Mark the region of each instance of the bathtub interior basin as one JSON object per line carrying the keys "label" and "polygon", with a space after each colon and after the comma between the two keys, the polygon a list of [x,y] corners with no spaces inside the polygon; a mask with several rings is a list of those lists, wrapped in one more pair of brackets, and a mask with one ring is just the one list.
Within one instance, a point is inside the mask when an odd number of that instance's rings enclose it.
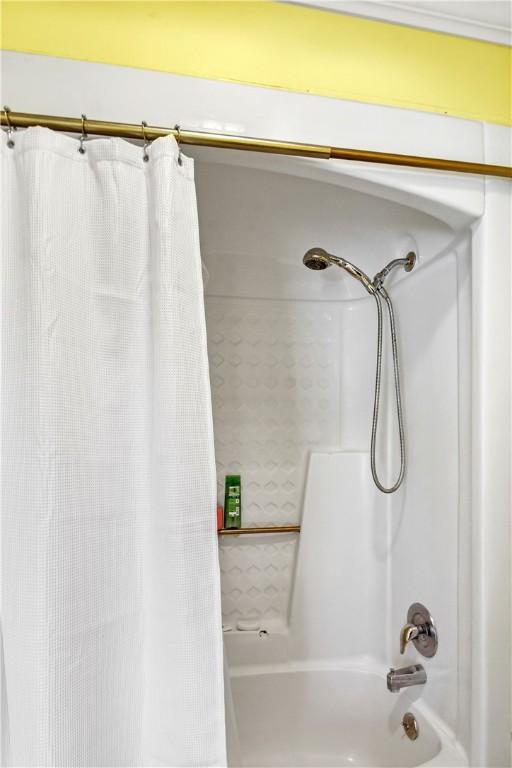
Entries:
{"label": "bathtub interior basin", "polygon": [[[411,768],[415,766],[467,766],[466,756],[452,733],[422,701],[421,690],[410,689],[397,694],[390,694],[386,689],[385,669],[370,659],[355,658],[338,661],[310,663],[282,659],[276,663],[239,664],[226,666],[228,761],[230,768],[288,768],[358,766],[362,768]],[[240,637],[241,642],[237,643],[236,632],[229,639],[229,661],[234,662],[237,653],[241,662],[245,651],[239,652],[236,646],[250,647],[259,644],[257,638]],[[418,726],[418,739],[409,740],[401,722],[407,712],[413,713]],[[263,645],[268,647],[273,644],[271,640]]]}

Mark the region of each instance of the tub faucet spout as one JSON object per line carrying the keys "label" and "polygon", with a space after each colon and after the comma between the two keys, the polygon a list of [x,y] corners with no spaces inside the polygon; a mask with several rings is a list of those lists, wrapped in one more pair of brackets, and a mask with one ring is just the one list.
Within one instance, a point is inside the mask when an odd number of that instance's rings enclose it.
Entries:
{"label": "tub faucet spout", "polygon": [[422,665],[418,664],[408,666],[398,669],[390,669],[390,670],[387,676],[387,687],[390,692],[397,692],[406,687],[425,684],[427,679],[426,672]]}

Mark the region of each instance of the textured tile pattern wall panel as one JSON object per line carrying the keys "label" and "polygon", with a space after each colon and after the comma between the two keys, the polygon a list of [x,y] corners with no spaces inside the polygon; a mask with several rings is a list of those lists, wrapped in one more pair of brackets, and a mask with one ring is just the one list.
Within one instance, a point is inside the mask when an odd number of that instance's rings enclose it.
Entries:
{"label": "textured tile pattern wall panel", "polygon": [[[337,304],[208,297],[206,304],[218,482],[219,503],[223,503],[225,474],[240,474],[242,478],[242,522],[244,526],[292,524],[300,521],[303,487],[309,449],[334,448],[339,444],[339,410],[340,308]],[[221,540],[221,564],[224,620],[234,622],[240,618],[257,618],[268,623],[279,623],[286,619],[296,547],[296,537],[278,535]]]}

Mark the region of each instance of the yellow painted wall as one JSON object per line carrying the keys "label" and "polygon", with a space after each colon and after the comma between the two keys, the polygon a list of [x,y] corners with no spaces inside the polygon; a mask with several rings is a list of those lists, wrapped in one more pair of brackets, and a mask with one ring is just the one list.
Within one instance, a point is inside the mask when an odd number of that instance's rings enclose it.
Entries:
{"label": "yellow painted wall", "polygon": [[512,125],[512,60],[510,47],[298,6],[267,2],[32,2],[10,0],[2,4],[2,47],[6,49],[149,69],[335,97],[429,111],[497,123]]}

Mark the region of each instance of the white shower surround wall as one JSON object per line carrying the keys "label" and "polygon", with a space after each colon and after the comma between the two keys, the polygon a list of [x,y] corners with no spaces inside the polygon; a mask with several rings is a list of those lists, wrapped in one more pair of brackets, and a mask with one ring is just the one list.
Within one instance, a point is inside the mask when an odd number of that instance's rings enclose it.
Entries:
{"label": "white shower surround wall", "polygon": [[[458,572],[470,554],[463,549],[471,523],[468,499],[459,493],[459,478],[469,475],[469,454],[464,440],[459,447],[459,428],[470,419],[470,243],[464,227],[459,234],[442,221],[415,209],[345,187],[339,177],[328,184],[290,175],[290,161],[285,174],[210,163],[196,167],[203,255],[208,270],[207,297],[214,416],[219,480],[227,473],[241,472],[247,492],[244,507],[249,524],[304,521],[296,570],[294,541],[287,537],[221,541],[221,557],[224,620],[259,619],[266,630],[283,631],[290,611],[289,660],[366,658],[399,667],[398,636],[411,602],[424,601],[434,614],[440,634],[439,653],[426,665],[429,682],[421,696],[454,732],[466,730],[462,742],[468,750],[469,727],[465,693],[457,685],[458,674],[466,678],[470,660],[458,652],[468,644],[464,629],[457,626],[458,606],[470,606],[469,581],[459,581]],[[314,273],[303,268],[301,256],[313,243],[342,254],[373,275],[384,263],[413,249],[419,256],[413,273],[396,272],[386,284],[395,302],[402,371],[408,466],[407,480],[398,494],[388,497],[376,492],[371,477],[368,457],[375,374],[376,310],[374,300],[354,281],[335,269]],[[389,485],[400,469],[392,389],[383,396],[379,470]],[[417,661],[417,654],[408,652],[407,661]],[[294,569],[293,602],[289,603]]]}
{"label": "white shower surround wall", "polygon": [[[352,563],[344,583],[331,584],[331,597],[351,609],[345,616],[348,636],[336,631],[337,611],[320,614],[338,658],[364,652],[386,665],[396,662],[397,630],[412,599],[426,601],[440,625],[440,652],[428,667],[429,680],[423,699],[450,727],[467,752],[471,766],[502,766],[509,763],[510,687],[509,480],[510,458],[510,182],[500,180],[350,164],[196,150],[196,165],[203,252],[210,274],[207,291],[208,314],[221,308],[218,326],[232,360],[226,372],[255,363],[253,354],[234,352],[236,328],[225,318],[242,303],[263,314],[294,326],[295,341],[305,333],[298,307],[309,306],[313,368],[331,357],[316,350],[323,312],[340,353],[327,378],[329,392],[340,386],[330,425],[312,425],[299,436],[315,454],[310,473],[323,454],[368,450],[368,388],[373,376],[374,307],[360,296],[359,287],[328,272],[322,277],[300,267],[301,252],[316,242],[352,258],[370,273],[414,239],[420,258],[418,270],[390,285],[398,309],[409,448],[409,472],[404,490],[392,498],[377,496],[365,529],[374,540],[362,559],[351,543],[363,530],[345,514],[346,535],[340,543],[341,562]],[[427,114],[88,63],[9,53],[3,55],[3,100],[16,110],[67,115],[85,112],[94,118],[171,125],[276,138],[499,163],[511,163],[509,129]],[[269,233],[254,226],[265,218],[258,208],[239,228],[240,243],[215,243],[215,222],[207,222],[208,206],[236,204],[234,179],[249,193],[258,188],[258,175],[272,173],[268,194],[280,185],[291,194],[301,186],[322,196],[309,232],[299,216],[293,227],[284,207],[283,226]],[[290,444],[290,455],[278,454],[291,473],[293,489],[286,488],[285,467],[246,478],[247,521],[292,522],[300,513],[304,460]],[[295,540],[223,544],[236,550],[267,547],[262,556],[283,566],[279,578],[258,581],[253,607],[278,625],[286,611]],[[387,242],[380,232],[371,257],[366,256],[373,232],[360,216],[359,232],[337,231],[332,210],[321,220],[326,205],[357,200],[359,192],[375,214],[395,202],[388,220],[396,240]],[[293,655],[321,659],[331,653],[324,636],[306,639],[292,629]],[[266,245],[278,283],[249,273],[241,282],[232,272],[237,259],[249,271]],[[311,402],[319,404],[321,385],[316,379],[309,389],[297,383],[309,377],[304,365],[291,388],[298,403],[313,388]],[[231,443],[217,448],[229,465],[250,448],[250,435],[243,435],[239,447]],[[276,200],[267,201],[267,221],[279,222],[283,206]],[[356,599],[357,575],[364,573],[365,596],[362,607]],[[405,205],[415,225],[407,231],[398,222]],[[208,176],[220,178],[217,202],[209,191]],[[212,365],[214,404],[222,395],[213,378],[223,374]],[[264,341],[261,332],[243,335],[243,342]],[[269,452],[280,447],[260,445],[260,464]],[[292,339],[282,328],[275,341],[281,345]],[[230,418],[228,405],[216,410],[216,418]],[[237,229],[225,218],[224,227],[233,238]],[[325,542],[334,547],[326,525]],[[280,359],[282,383],[287,365]],[[237,667],[236,649],[230,660]]]}
{"label": "white shower surround wall", "polygon": [[[417,428],[411,412],[408,431],[414,453],[428,446],[419,480],[409,486],[419,490],[414,521],[420,512],[423,476],[428,483],[435,469],[429,464],[430,446],[436,438],[446,445],[449,428],[457,425],[457,399],[449,396],[457,387],[458,365],[447,366],[457,345],[456,265],[451,251],[429,263],[455,239],[452,229],[431,217],[407,207],[349,189],[296,176],[213,163],[199,163],[196,171],[203,255],[209,276],[206,287],[210,361],[220,502],[225,474],[242,473],[244,523],[258,525],[300,522],[309,451],[368,451],[375,370],[376,313],[374,299],[337,269],[313,274],[302,266],[302,255],[313,243],[341,253],[373,274],[387,261],[412,249],[418,252],[418,267],[404,284],[397,273],[389,283],[410,305],[401,316],[399,299],[397,307],[406,335],[401,345],[405,404],[420,402],[427,421]],[[238,619],[259,619],[268,628],[286,624],[289,609],[296,536],[222,541],[221,555],[224,620],[231,625]],[[409,368],[422,367],[439,387],[426,402],[422,402],[422,381],[409,385]],[[452,466],[448,468],[443,452],[432,454],[446,466],[437,475],[439,494],[443,489],[442,477],[457,478],[457,443],[453,444]],[[333,504],[320,493],[316,506]],[[390,453],[398,459],[399,447],[392,440]],[[440,324],[438,344],[428,343]],[[444,323],[445,306],[456,311]],[[394,416],[388,420],[395,439]],[[364,582],[372,578],[372,570],[365,571]],[[457,510],[456,493],[450,508]],[[419,362],[417,348],[425,351]],[[391,475],[398,473],[395,460]],[[424,439],[414,439],[419,430]],[[430,318],[439,312],[442,319]]]}

